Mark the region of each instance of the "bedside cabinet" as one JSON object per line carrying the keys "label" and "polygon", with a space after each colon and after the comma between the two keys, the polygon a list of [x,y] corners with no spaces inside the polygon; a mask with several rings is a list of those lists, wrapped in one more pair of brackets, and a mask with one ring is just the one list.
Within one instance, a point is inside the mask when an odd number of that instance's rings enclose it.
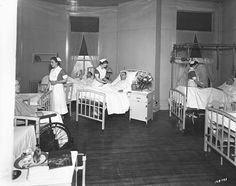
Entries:
{"label": "bedside cabinet", "polygon": [[134,119],[146,122],[146,125],[150,119],[153,120],[153,96],[154,92],[152,91],[144,92],[146,91],[131,91],[129,97],[130,103],[130,107],[129,120]]}

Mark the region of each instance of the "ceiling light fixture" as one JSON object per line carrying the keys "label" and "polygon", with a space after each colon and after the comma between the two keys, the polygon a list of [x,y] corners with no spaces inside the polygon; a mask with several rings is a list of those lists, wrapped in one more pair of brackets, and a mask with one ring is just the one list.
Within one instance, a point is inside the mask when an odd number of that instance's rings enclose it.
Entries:
{"label": "ceiling light fixture", "polygon": [[68,7],[69,11],[70,11],[74,12],[78,10],[78,6],[79,6],[78,0],[67,0],[69,8]]}

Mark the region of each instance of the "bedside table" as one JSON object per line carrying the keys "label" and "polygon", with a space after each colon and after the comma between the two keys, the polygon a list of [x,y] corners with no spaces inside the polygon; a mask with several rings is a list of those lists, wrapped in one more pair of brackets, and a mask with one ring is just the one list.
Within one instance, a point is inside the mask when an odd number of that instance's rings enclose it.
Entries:
{"label": "bedside table", "polygon": [[134,119],[146,122],[146,125],[150,119],[153,120],[153,97],[154,91],[131,91],[129,97],[130,103],[130,107],[129,120]]}

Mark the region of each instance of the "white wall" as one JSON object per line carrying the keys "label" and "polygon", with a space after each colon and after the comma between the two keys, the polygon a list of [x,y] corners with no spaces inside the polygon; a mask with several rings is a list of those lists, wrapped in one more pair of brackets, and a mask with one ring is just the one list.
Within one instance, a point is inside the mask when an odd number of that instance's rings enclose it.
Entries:
{"label": "white wall", "polygon": [[[220,8],[219,4],[205,1],[189,0],[137,0],[121,4],[117,7],[95,8],[81,8],[78,13],[81,15],[99,16],[100,20],[99,33],[99,57],[107,57],[114,72],[113,78],[117,75],[120,70],[125,68],[142,69],[150,72],[155,78],[156,97],[160,99],[160,109],[168,109],[168,93],[171,85],[171,72],[170,57],[173,44],[177,42],[193,42],[194,32],[176,32],[176,13],[178,9],[184,10],[205,11],[211,11],[216,12],[215,23],[214,33],[196,33],[199,35],[198,40],[205,42],[214,42],[218,43],[221,39],[220,35],[221,31],[220,22]],[[31,53],[35,50],[34,48],[48,51],[51,50],[59,51],[62,56],[66,56],[66,35],[68,27],[68,16],[55,9],[49,13],[47,8],[41,9],[37,7],[37,11],[29,5],[24,4],[23,14],[22,29],[23,30],[21,34],[24,42],[23,54],[21,58],[22,72],[25,82],[30,78],[34,78],[38,74],[47,71],[46,67],[40,67],[39,65],[31,63]],[[49,39],[50,43],[43,45],[41,44],[37,45],[37,42],[46,43]],[[29,73],[27,68],[34,69]],[[45,13],[45,17],[40,15]]]}
{"label": "white wall", "polygon": [[[21,0],[18,4],[18,35],[18,47],[17,70],[17,76],[19,76],[21,80],[21,91],[25,92],[29,91],[29,80],[39,80],[45,75],[49,73],[48,67],[50,62],[37,63],[33,63],[32,56],[35,53],[58,53],[64,62],[65,60],[66,42],[67,30],[68,26],[66,14],[62,11],[54,11],[53,7],[48,5],[46,8],[40,2],[34,1]],[[61,64],[63,68],[66,68],[66,64],[65,62]],[[19,50],[20,46],[22,48]]]}
{"label": "white wall", "polygon": [[0,0],[0,23],[5,27],[1,27],[0,34],[0,49],[1,67],[0,80],[1,78],[0,107],[0,114],[1,120],[0,127],[0,146],[1,150],[0,157],[0,185],[4,186],[7,185],[11,185],[12,170],[13,160],[13,140],[14,136],[13,127],[14,115],[15,89],[15,83],[16,49],[16,27],[17,19],[16,21],[17,7],[17,0],[5,1]]}
{"label": "white wall", "polygon": [[[155,91],[156,99],[159,100],[159,62],[159,55],[160,49],[159,50],[160,45],[156,42],[160,42],[159,37],[160,24],[157,20],[157,6],[160,6],[160,1],[151,0],[139,0],[122,4],[118,7],[117,30],[117,71],[125,69],[141,69],[151,73],[155,80],[153,83]],[[156,25],[159,24],[159,27]]]}
{"label": "white wall", "polygon": [[[222,9],[223,18],[222,23],[223,21],[222,32],[222,42],[226,44],[235,44],[236,42],[236,10],[235,12],[236,5],[236,1],[234,0],[228,0],[223,2],[223,11]],[[235,52],[231,51],[229,55],[229,52],[228,55],[224,55],[224,59],[223,57],[224,62],[221,66],[222,72],[222,81],[228,79],[226,78],[232,75],[232,70],[233,68],[236,69],[236,56]],[[234,66],[233,64],[234,62]]]}
{"label": "white wall", "polygon": [[161,12],[162,10],[161,19],[161,44],[160,75],[160,105],[161,109],[168,109],[168,92],[171,86],[171,69],[170,60],[172,48],[173,44],[177,43],[192,42],[194,37],[195,32],[180,31],[176,32],[176,22],[177,10],[182,10],[203,11],[209,11],[216,12],[216,21],[214,24],[215,28],[213,33],[208,33],[198,32],[199,38],[201,42],[206,43],[210,42],[211,43],[216,43],[220,40],[219,33],[219,20],[218,16],[219,12],[219,7],[217,3],[215,3],[204,1],[198,2],[200,1],[172,0],[166,0],[162,1],[162,5]]}
{"label": "white wall", "polygon": [[118,42],[117,48],[118,70],[119,71],[123,69],[141,69],[146,70],[155,75],[155,57],[156,31],[156,1],[134,1],[136,2],[127,3],[122,5],[118,7]]}
{"label": "white wall", "polygon": [[[40,80],[44,75],[48,73],[48,67],[50,63],[32,63],[32,53],[58,53],[63,60],[62,67],[70,74],[72,69],[71,62],[68,56],[67,41],[70,29],[69,18],[69,13],[65,11],[65,9],[59,7],[55,8],[53,4],[32,1],[28,0],[20,0],[18,8],[18,32],[17,75],[21,80],[21,91],[25,92],[29,91],[29,80]],[[117,12],[115,7],[111,7],[107,8],[84,8],[80,10],[78,15],[83,16],[99,16],[100,20],[99,27],[99,56],[107,58],[112,69],[116,72],[116,66],[117,30]]]}
{"label": "white wall", "polygon": [[175,1],[171,0],[164,0],[166,1],[162,1],[161,14],[161,48],[160,55],[161,53],[160,60],[160,109],[164,110],[168,109],[168,102],[167,102],[169,94],[168,93],[171,86],[171,73],[170,56],[172,49],[173,44],[176,43],[176,6]]}
{"label": "white wall", "polygon": [[115,8],[109,8],[111,9],[99,13],[99,49],[98,54],[100,59],[104,58],[108,59],[109,63],[109,66],[113,69],[113,73],[111,77],[112,80],[116,78],[117,74],[117,9]]}

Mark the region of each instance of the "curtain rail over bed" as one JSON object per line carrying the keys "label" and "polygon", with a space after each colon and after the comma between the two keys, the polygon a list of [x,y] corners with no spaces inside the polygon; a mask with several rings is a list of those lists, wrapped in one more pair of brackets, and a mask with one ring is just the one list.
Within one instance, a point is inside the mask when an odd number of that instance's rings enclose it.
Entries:
{"label": "curtain rail over bed", "polygon": [[[199,67],[202,71],[201,74],[206,74],[203,79],[204,84],[212,87],[214,82],[216,87],[217,85],[215,81],[217,79],[214,74],[218,74],[219,66],[219,58],[221,53],[226,50],[232,50],[232,74],[236,73],[235,72],[235,64],[234,66],[236,44],[218,44],[196,43],[182,43],[178,44],[174,44],[173,47],[172,56],[170,61],[171,63],[171,88],[169,92],[169,116],[173,115],[177,117],[178,121],[178,124],[183,124],[179,129],[184,131],[185,127],[186,110],[195,109],[195,111],[205,110],[208,103],[214,101],[214,99],[218,101],[222,101],[224,105],[228,104],[229,96],[222,92],[218,89],[214,88],[210,88],[198,90],[188,86],[188,67],[189,61],[192,57],[200,63]],[[204,51],[210,51],[216,52],[216,66],[215,73],[212,68],[213,59],[207,57],[215,55],[215,53],[209,56],[209,53],[205,53],[205,57],[200,57],[204,55]],[[191,54],[191,50],[197,48],[200,52],[200,56],[194,58]],[[193,107],[193,103],[195,104]],[[208,67],[211,66],[211,68]]]}

